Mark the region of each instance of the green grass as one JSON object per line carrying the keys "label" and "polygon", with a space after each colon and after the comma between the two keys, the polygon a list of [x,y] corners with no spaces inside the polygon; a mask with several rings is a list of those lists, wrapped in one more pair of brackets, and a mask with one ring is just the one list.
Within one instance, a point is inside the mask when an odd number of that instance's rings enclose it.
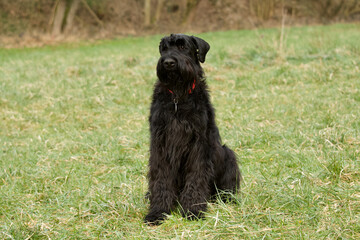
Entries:
{"label": "green grass", "polygon": [[211,239],[360,239],[360,25],[354,24],[295,28],[285,29],[283,46],[280,50],[280,29],[207,33],[199,35],[210,43],[211,48],[204,66],[217,115],[216,119],[224,142],[237,152],[244,178],[241,193],[236,196],[238,204],[211,203],[205,220],[187,222],[176,211],[162,226],[150,227],[142,224],[149,204],[144,198],[147,188],[146,179],[149,143],[148,116],[153,84],[156,80],[155,68],[157,61],[159,36],[126,39],[31,49],[0,49],[0,239],[96,239],[113,238],[140,239],[144,238]]}

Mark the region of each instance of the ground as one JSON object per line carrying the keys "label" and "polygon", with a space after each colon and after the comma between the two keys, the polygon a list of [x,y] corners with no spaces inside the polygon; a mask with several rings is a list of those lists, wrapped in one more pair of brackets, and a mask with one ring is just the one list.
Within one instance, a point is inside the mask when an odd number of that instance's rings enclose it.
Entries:
{"label": "ground", "polygon": [[359,47],[360,29],[358,23],[330,26],[286,28],[281,35],[281,29],[248,30],[206,33],[198,35],[212,45],[204,66],[216,114],[216,118],[223,141],[237,153],[244,178],[241,193],[235,196],[238,204],[210,203],[205,220],[187,221],[176,212],[160,227],[150,227],[142,223],[148,208],[148,202],[144,197],[148,187],[146,179],[149,143],[148,117],[153,83],[156,79],[155,67],[158,57],[159,36],[67,44],[53,47],[0,50],[0,238],[9,239],[79,238],[83,239],[114,238],[180,238],[215,239],[221,238],[308,239],[359,239],[360,193],[360,114]]}

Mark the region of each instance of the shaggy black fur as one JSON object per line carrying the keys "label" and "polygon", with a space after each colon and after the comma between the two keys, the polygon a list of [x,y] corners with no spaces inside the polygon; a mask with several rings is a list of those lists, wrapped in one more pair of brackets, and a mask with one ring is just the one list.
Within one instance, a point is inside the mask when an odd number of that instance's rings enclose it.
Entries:
{"label": "shaggy black fur", "polygon": [[200,38],[179,34],[172,34],[168,37],[164,37],[161,41],[159,48],[161,56],[157,65],[157,73],[159,81],[155,85],[151,107],[150,122],[151,140],[149,166],[149,188],[150,210],[144,221],[150,224],[159,224],[179,202],[184,216],[190,219],[202,217],[207,207],[207,201],[219,191],[227,191],[234,194],[239,187],[241,177],[234,152],[224,145],[222,145],[218,129],[215,123],[215,117],[214,110],[210,102],[206,83],[200,63],[204,63],[207,52],[210,48],[209,44]]}

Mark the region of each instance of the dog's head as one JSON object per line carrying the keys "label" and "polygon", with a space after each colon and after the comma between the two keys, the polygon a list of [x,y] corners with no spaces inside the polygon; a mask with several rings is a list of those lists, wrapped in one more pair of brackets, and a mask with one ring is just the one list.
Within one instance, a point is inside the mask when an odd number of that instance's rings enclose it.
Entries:
{"label": "dog's head", "polygon": [[202,78],[203,72],[200,63],[205,62],[206,55],[210,48],[210,45],[202,39],[197,37],[180,34],[172,34],[169,36],[162,38],[159,47],[160,54],[161,56],[158,62],[157,69],[157,74],[160,81],[169,87],[174,89],[181,88],[185,88],[194,82]]}

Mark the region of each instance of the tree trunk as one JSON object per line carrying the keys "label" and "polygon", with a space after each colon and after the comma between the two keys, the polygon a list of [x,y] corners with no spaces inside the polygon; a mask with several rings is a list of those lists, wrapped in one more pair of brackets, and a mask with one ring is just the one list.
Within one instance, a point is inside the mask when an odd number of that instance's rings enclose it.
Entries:
{"label": "tree trunk", "polygon": [[145,12],[144,23],[145,27],[146,27],[150,26],[151,22],[151,0],[145,0],[144,5],[144,14]]}
{"label": "tree trunk", "polygon": [[195,15],[198,9],[201,4],[202,0],[199,0],[195,3],[197,4],[190,9],[189,8],[189,12],[185,20],[184,19],[183,27],[187,27],[194,21]]}
{"label": "tree trunk", "polygon": [[179,7],[180,15],[181,23],[184,23],[186,21],[187,11],[187,0],[180,0],[179,3]]}
{"label": "tree trunk", "polygon": [[157,23],[160,19],[162,10],[163,9],[164,1],[165,0],[158,0],[157,3],[156,11],[155,13],[155,17],[154,21],[156,25]]}
{"label": "tree trunk", "polygon": [[81,0],[83,4],[88,11],[93,17],[100,26],[103,26],[103,23],[96,14],[90,7],[86,1],[87,0]]}
{"label": "tree trunk", "polygon": [[71,2],[70,9],[67,16],[66,21],[65,29],[64,30],[65,34],[69,33],[73,26],[74,18],[78,9],[80,1],[81,0],[74,0]]}
{"label": "tree trunk", "polygon": [[52,35],[55,36],[60,35],[62,31],[62,27],[65,13],[66,7],[66,1],[64,0],[58,0],[56,3],[53,25],[52,30]]}

